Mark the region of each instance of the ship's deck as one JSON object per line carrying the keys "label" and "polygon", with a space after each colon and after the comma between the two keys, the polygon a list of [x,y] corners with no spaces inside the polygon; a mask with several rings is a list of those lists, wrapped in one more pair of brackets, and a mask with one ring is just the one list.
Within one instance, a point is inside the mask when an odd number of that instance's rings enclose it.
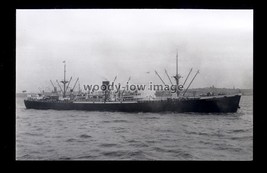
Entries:
{"label": "ship's deck", "polygon": [[124,101],[120,102],[116,101],[103,102],[99,102],[85,101],[75,101],[72,103],[81,104],[81,103],[88,104],[124,104],[135,103],[139,103],[154,102],[158,102],[167,101],[165,100],[144,100],[142,101]]}

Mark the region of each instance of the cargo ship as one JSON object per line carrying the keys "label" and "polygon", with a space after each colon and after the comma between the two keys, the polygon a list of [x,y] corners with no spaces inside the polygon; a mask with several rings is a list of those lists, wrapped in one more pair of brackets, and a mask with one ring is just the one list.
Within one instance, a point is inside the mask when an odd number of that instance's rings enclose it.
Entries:
{"label": "cargo ship", "polygon": [[[241,96],[240,93],[228,95],[226,94],[220,94],[216,95],[212,93],[202,94],[198,96],[186,96],[186,93],[199,72],[198,70],[185,90],[181,90],[177,89],[175,95],[175,97],[170,94],[161,97],[153,98],[143,98],[136,92],[119,91],[115,96],[111,90],[107,90],[98,92],[93,92],[82,93],[79,88],[79,92],[75,93],[74,89],[79,78],[76,81],[73,88],[69,89],[69,85],[71,81],[72,76],[69,81],[66,81],[66,64],[64,60],[64,78],[61,82],[63,86],[62,88],[57,80],[57,82],[62,94],[60,95],[52,81],[51,82],[55,90],[49,95],[40,94],[34,97],[29,95],[24,101],[25,105],[27,109],[39,109],[44,110],[48,109],[61,110],[73,110],[96,111],[141,112],[174,112],[181,113],[188,112],[211,113],[228,113],[237,112]],[[179,82],[181,77],[178,73],[178,53],[176,56],[176,75],[174,76],[176,88],[180,87]],[[191,69],[182,86],[185,84],[193,69]],[[102,84],[107,86],[111,83],[108,81],[103,81]],[[165,85],[165,83],[156,71],[155,72],[163,83]],[[171,83],[173,83],[166,70],[165,71]],[[112,84],[114,86],[115,78]]]}

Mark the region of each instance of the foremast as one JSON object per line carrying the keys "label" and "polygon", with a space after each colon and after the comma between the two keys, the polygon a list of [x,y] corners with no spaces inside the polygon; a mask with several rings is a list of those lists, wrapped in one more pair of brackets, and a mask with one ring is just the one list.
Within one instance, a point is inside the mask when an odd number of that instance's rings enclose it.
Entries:
{"label": "foremast", "polygon": [[178,88],[179,88],[179,80],[181,77],[178,73],[178,52],[177,50],[176,57],[176,75],[172,77],[176,78],[175,79],[176,83],[176,92],[178,98],[179,96],[180,92]]}

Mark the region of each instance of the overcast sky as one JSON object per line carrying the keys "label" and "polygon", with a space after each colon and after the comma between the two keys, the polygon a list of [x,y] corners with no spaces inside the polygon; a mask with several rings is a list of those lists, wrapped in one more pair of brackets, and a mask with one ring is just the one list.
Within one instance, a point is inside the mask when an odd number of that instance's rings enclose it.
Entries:
{"label": "overcast sky", "polygon": [[192,85],[192,88],[213,86],[231,88],[252,88],[253,82],[253,10],[199,10],[155,9],[147,10],[141,9],[135,10],[131,9],[117,10],[105,9],[83,10],[17,10],[16,15],[16,92],[26,91],[31,92],[37,92],[39,88],[47,90],[52,88],[49,80],[63,80],[63,65],[62,61],[66,60],[67,68],[67,78],[73,77],[71,87],[78,76],[81,84],[100,84],[102,80],[113,80],[117,74],[117,82],[124,84],[131,75],[131,83],[142,83],[146,84],[150,81],[161,85],[159,78],[155,75],[154,70],[158,71],[167,84],[168,79],[164,72],[166,68],[171,76],[175,74],[175,58],[177,49],[179,56],[179,72],[183,77],[182,82],[192,66],[194,74],[199,68],[200,72]]}

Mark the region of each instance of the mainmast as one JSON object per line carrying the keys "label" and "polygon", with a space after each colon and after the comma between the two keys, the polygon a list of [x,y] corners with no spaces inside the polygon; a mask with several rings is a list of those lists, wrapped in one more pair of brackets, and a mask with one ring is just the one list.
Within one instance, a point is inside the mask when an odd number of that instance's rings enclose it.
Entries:
{"label": "mainmast", "polygon": [[63,61],[64,65],[64,80],[60,82],[62,82],[64,87],[63,90],[63,98],[65,98],[66,94],[66,83],[67,85],[68,81],[66,81],[66,61]]}

